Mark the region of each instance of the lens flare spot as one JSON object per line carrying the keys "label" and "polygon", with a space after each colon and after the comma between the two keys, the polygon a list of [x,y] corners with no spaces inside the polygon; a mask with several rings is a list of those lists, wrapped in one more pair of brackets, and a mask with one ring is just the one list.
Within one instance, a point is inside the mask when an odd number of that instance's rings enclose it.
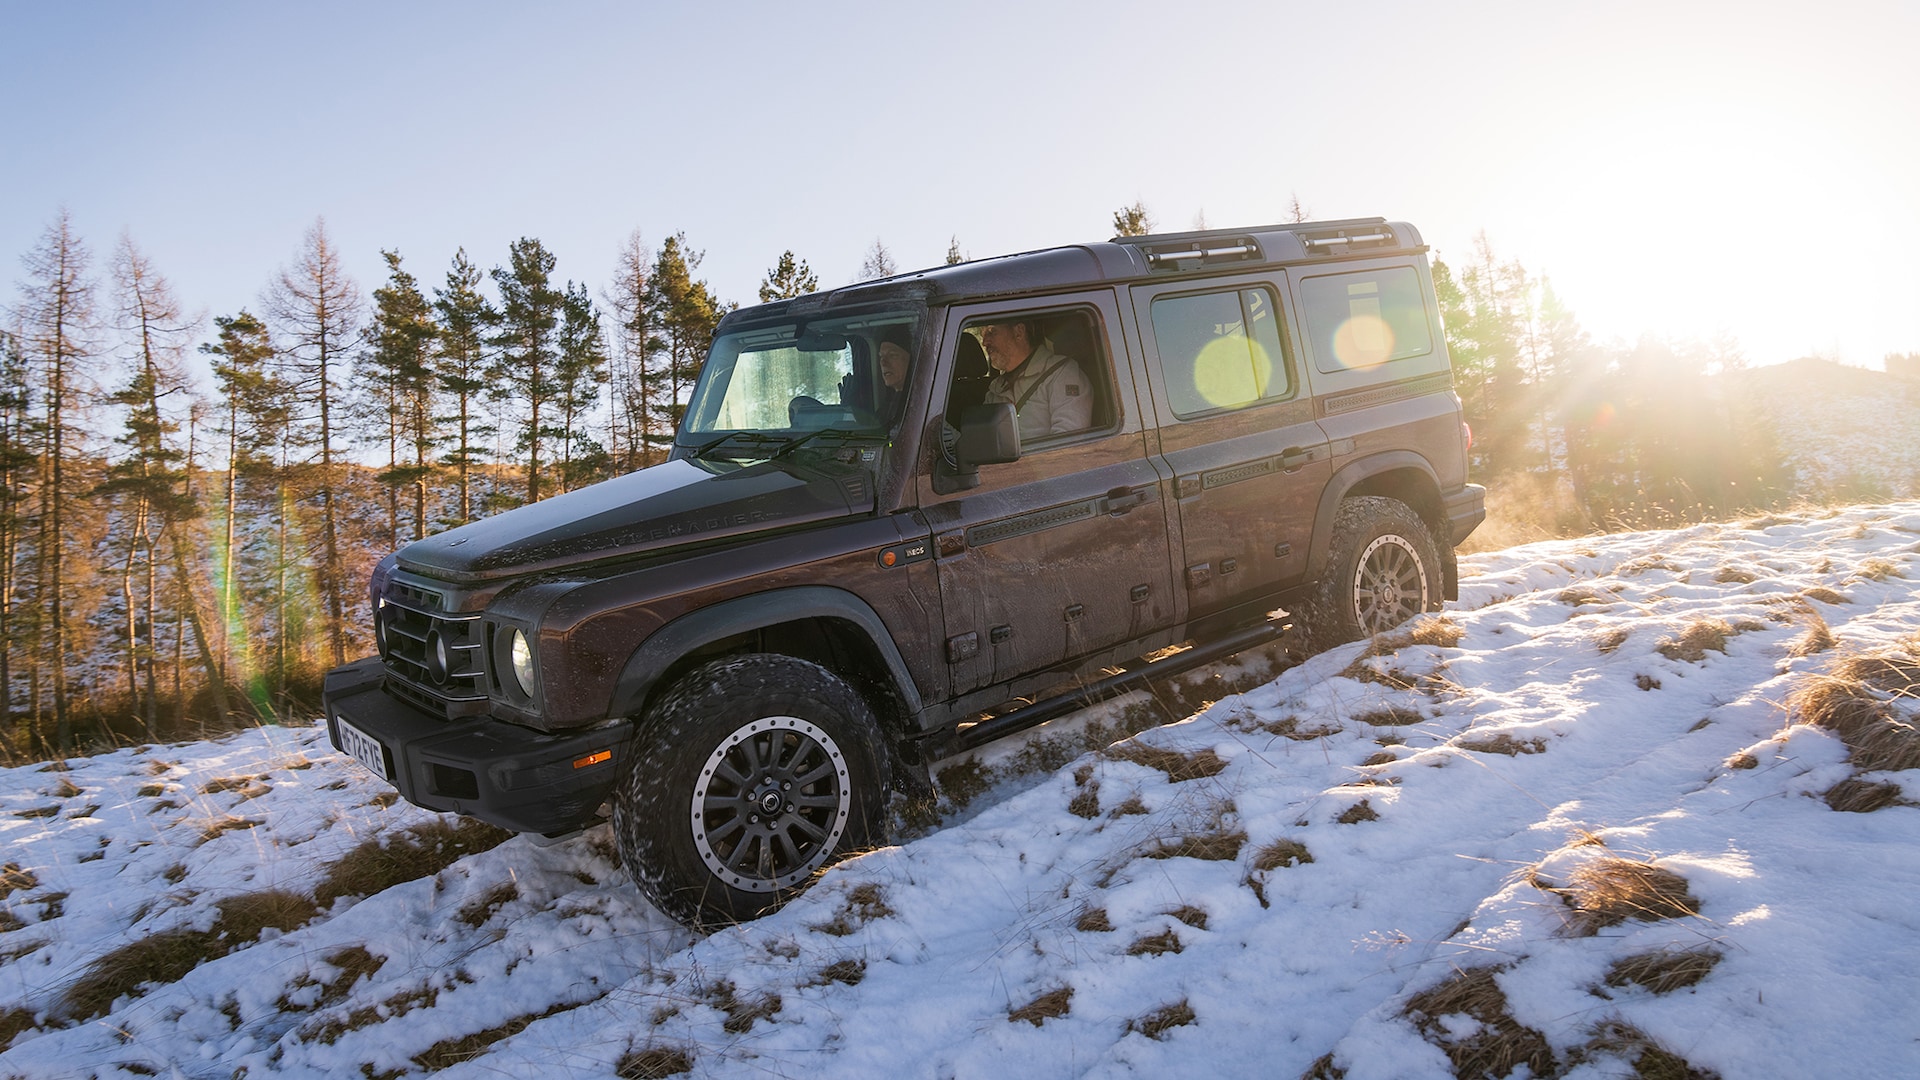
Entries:
{"label": "lens flare spot", "polygon": [[1196,393],[1211,408],[1245,405],[1264,396],[1273,371],[1273,363],[1264,348],[1241,335],[1219,337],[1203,347],[1195,360],[1193,374]]}
{"label": "lens flare spot", "polygon": [[1334,355],[1342,366],[1349,369],[1369,367],[1387,361],[1393,354],[1395,336],[1392,328],[1386,320],[1375,314],[1356,314],[1343,323],[1334,334],[1333,345]]}

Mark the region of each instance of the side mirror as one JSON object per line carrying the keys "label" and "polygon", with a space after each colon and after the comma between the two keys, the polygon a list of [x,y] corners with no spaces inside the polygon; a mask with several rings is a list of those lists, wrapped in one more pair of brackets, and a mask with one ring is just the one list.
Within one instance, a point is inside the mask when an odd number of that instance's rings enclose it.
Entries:
{"label": "side mirror", "polygon": [[935,490],[943,494],[975,487],[979,484],[978,465],[1017,461],[1022,456],[1015,407],[1010,403],[1001,402],[968,406],[962,411],[959,431],[941,424],[943,452],[936,465],[934,474]]}
{"label": "side mirror", "polygon": [[1022,454],[1015,406],[1007,401],[969,406],[962,412],[959,438],[955,455],[962,470],[982,465],[1017,461]]}

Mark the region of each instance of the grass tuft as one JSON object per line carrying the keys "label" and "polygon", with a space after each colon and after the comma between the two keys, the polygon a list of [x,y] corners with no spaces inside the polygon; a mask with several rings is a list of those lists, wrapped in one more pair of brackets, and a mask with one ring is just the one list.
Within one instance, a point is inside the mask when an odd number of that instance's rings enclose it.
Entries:
{"label": "grass tuft", "polygon": [[[1500,968],[1479,968],[1456,972],[1451,979],[1410,999],[1404,1012],[1427,1040],[1441,1049],[1452,1062],[1456,1078],[1507,1077],[1524,1065],[1531,1075],[1541,1077],[1559,1075],[1557,1059],[1543,1034],[1518,1023],[1511,1015],[1506,997],[1495,978]],[[1471,1033],[1458,1037],[1444,1020],[1463,1014],[1478,1022]]]}
{"label": "grass tuft", "polygon": [[1213,830],[1181,836],[1161,841],[1159,845],[1143,854],[1150,859],[1191,858],[1207,861],[1231,861],[1237,858],[1247,835],[1242,831],[1217,825]]}
{"label": "grass tuft", "polygon": [[1369,800],[1362,799],[1335,818],[1336,822],[1342,824],[1353,824],[1368,821],[1378,820],[1381,815],[1371,807]]}
{"label": "grass tuft", "polygon": [[1354,722],[1377,726],[1401,727],[1422,723],[1427,718],[1417,709],[1391,705],[1382,708],[1355,715],[1351,718]]}
{"label": "grass tuft", "polygon": [[1099,815],[1099,784],[1095,782],[1081,788],[1069,803],[1068,809],[1070,813],[1082,818],[1091,820]]}
{"label": "grass tuft", "polygon": [[1630,1061],[1634,1077],[1640,1080],[1717,1080],[1717,1073],[1694,1067],[1684,1059],[1660,1046],[1637,1028],[1618,1020],[1610,1020],[1597,1025],[1590,1040],[1572,1053],[1572,1063],[1578,1065],[1594,1061],[1598,1058],[1608,1057]]}
{"label": "grass tuft", "polygon": [[1920,767],[1920,730],[1910,718],[1901,717],[1892,704],[1897,699],[1913,699],[1920,685],[1920,662],[1903,650],[1879,654],[1851,656],[1837,663],[1829,673],[1808,679],[1789,696],[1789,706],[1803,721],[1835,732],[1850,749],[1850,762],[1864,771],[1896,771]]}
{"label": "grass tuft", "polygon": [[1215,776],[1226,768],[1227,762],[1210,748],[1189,753],[1149,746],[1134,740],[1107,748],[1105,752],[1112,759],[1126,761],[1152,768],[1166,773],[1170,781],[1176,783]]}
{"label": "grass tuft", "polygon": [[326,875],[315,889],[315,900],[324,910],[342,897],[362,897],[374,895],[398,884],[435,874],[460,858],[493,848],[513,836],[511,832],[464,817],[453,822],[443,819],[369,839],[345,854],[328,868]]}
{"label": "grass tuft", "polygon": [[1725,654],[1727,641],[1738,633],[1735,628],[1724,620],[1716,618],[1702,618],[1688,624],[1678,636],[1665,639],[1655,649],[1663,656],[1674,661],[1697,662],[1704,660],[1706,651],[1711,650]]}
{"label": "grass tuft", "polygon": [[1164,913],[1197,930],[1207,930],[1209,918],[1206,910],[1197,906],[1188,904],[1170,910]]}
{"label": "grass tuft", "polygon": [[146,985],[172,983],[197,967],[255,941],[268,929],[291,930],[310,920],[317,911],[309,898],[283,890],[267,890],[224,898],[217,903],[215,924],[208,930],[184,928],[149,935],[103,955],[63,994],[56,1013],[67,1020],[80,1021],[105,1014],[116,1001]]}
{"label": "grass tuft", "polygon": [[1691,895],[1686,879],[1653,863],[1608,856],[1588,863],[1575,871],[1568,887],[1556,887],[1535,876],[1531,884],[1559,896],[1572,909],[1565,932],[1570,937],[1589,937],[1629,919],[1652,921],[1698,915],[1699,901]]}
{"label": "grass tuft", "polygon": [[658,1080],[691,1072],[694,1058],[686,1048],[663,1045],[651,1045],[644,1048],[628,1051],[615,1063],[615,1075],[621,1080]]}
{"label": "grass tuft", "polygon": [[1127,956],[1178,954],[1184,947],[1177,933],[1170,927],[1158,933],[1137,938],[1126,950]]}
{"label": "grass tuft", "polygon": [[1336,726],[1315,728],[1302,730],[1297,717],[1290,716],[1281,720],[1259,724],[1258,730],[1294,741],[1311,741],[1339,734],[1343,730]]}
{"label": "grass tuft", "polygon": [[1285,867],[1311,863],[1315,861],[1307,847],[1299,841],[1283,838],[1274,841],[1260,849],[1255,855],[1252,866],[1253,870],[1263,872]]}
{"label": "grass tuft", "polygon": [[23,868],[18,862],[9,861],[0,867],[0,900],[16,891],[29,891],[39,886],[39,879],[31,870]]}
{"label": "grass tuft", "polygon": [[740,997],[735,986],[730,980],[721,980],[712,987],[707,996],[708,1003],[726,1014],[727,1018],[722,1025],[724,1032],[735,1035],[745,1034],[759,1021],[769,1019],[780,1012],[783,1004],[780,994],[770,993],[748,997]]}
{"label": "grass tuft", "polygon": [[36,1014],[30,1010],[16,1005],[0,1011],[0,1051],[4,1051],[17,1034],[38,1027]]}
{"label": "grass tuft", "polygon": [[1856,778],[1845,779],[1828,790],[1823,797],[1830,808],[1838,812],[1868,813],[1894,806],[1915,806],[1916,804],[1904,797],[1904,791],[1899,785],[1888,782],[1872,782]]}
{"label": "grass tuft", "polygon": [[490,919],[498,909],[519,897],[519,890],[514,881],[508,880],[496,884],[480,896],[468,902],[454,916],[456,920],[477,929]]}
{"label": "grass tuft", "polygon": [[1091,907],[1082,911],[1076,920],[1075,929],[1082,932],[1111,932],[1114,928],[1105,909]]}
{"label": "grass tuft", "polygon": [[1459,748],[1474,752],[1500,754],[1508,756],[1530,755],[1544,753],[1548,745],[1544,738],[1535,738],[1527,740],[1518,740],[1506,733],[1499,733],[1490,737],[1460,740],[1456,744]]}
{"label": "grass tuft", "polygon": [[1905,575],[1901,573],[1897,565],[1890,560],[1875,557],[1864,560],[1854,574],[1854,579],[1863,579],[1879,582],[1892,578],[1904,579]]}
{"label": "grass tuft", "polygon": [[850,986],[858,985],[865,978],[866,964],[864,960],[849,958],[828,964],[818,972],[814,980],[814,985],[823,985],[838,983]]}
{"label": "grass tuft", "polygon": [[542,1012],[519,1016],[484,1031],[450,1038],[441,1041],[411,1058],[414,1063],[429,1072],[437,1072],[479,1057],[487,1051],[493,1044],[517,1034],[536,1021],[578,1007],[573,1003],[560,1003]]}
{"label": "grass tuft", "polygon": [[1074,992],[1072,987],[1066,986],[1047,991],[1026,1004],[1010,1010],[1008,1014],[1009,1022],[1025,1021],[1039,1028],[1044,1020],[1069,1015],[1070,1005]]}
{"label": "grass tuft", "polygon": [[1614,963],[1605,977],[1605,985],[1616,988],[1637,985],[1657,994],[1664,994],[1695,985],[1706,977],[1721,960],[1720,953],[1704,950],[1660,950],[1631,956]]}
{"label": "grass tuft", "polygon": [[1177,1002],[1128,1021],[1127,1029],[1129,1033],[1139,1033],[1157,1041],[1163,1039],[1172,1028],[1193,1024],[1197,1016],[1186,999]]}
{"label": "grass tuft", "polygon": [[893,915],[894,911],[885,901],[883,889],[877,883],[868,882],[857,885],[848,891],[839,910],[831,922],[811,928],[819,932],[834,936],[849,936],[866,923]]}

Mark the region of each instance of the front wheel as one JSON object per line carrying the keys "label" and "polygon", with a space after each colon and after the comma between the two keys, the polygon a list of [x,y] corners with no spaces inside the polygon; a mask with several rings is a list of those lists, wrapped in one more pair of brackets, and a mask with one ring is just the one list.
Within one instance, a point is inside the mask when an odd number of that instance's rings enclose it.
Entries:
{"label": "front wheel", "polygon": [[627,872],[661,910],[690,925],[710,928],[747,919],[774,910],[807,884],[817,871],[845,853],[872,846],[884,837],[888,749],[866,702],[839,678],[814,663],[769,653],[721,658],[694,669],[670,687],[638,727],[629,767],[613,794],[613,825]]}
{"label": "front wheel", "polygon": [[1361,496],[1344,499],[1338,508],[1325,571],[1300,610],[1308,650],[1318,653],[1336,645],[1382,633],[1423,612],[1440,609],[1443,599],[1442,563],[1438,546],[1424,521],[1404,502],[1381,496]]}

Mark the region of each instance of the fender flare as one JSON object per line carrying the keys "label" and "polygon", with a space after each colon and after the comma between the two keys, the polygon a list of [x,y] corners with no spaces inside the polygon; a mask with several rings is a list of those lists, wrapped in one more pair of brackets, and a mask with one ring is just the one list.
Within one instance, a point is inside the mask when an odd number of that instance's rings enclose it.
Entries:
{"label": "fender flare", "polygon": [[[1398,450],[1371,455],[1348,463],[1340,467],[1324,486],[1316,512],[1306,573],[1309,579],[1317,579],[1326,567],[1334,524],[1340,504],[1356,486],[1371,477],[1394,471],[1414,470],[1425,478],[1436,504],[1440,497],[1441,487],[1437,474],[1425,457],[1412,451]],[[1420,506],[1414,505],[1414,511],[1420,514]]]}
{"label": "fender flare", "polygon": [[678,661],[701,646],[744,632],[807,618],[833,618],[852,623],[873,645],[887,666],[886,676],[910,717],[922,710],[921,698],[904,660],[882,620],[869,604],[854,594],[838,588],[817,585],[786,588],[724,600],[678,617],[648,637],[631,655],[616,682],[608,713],[609,717],[635,716],[661,677]]}

